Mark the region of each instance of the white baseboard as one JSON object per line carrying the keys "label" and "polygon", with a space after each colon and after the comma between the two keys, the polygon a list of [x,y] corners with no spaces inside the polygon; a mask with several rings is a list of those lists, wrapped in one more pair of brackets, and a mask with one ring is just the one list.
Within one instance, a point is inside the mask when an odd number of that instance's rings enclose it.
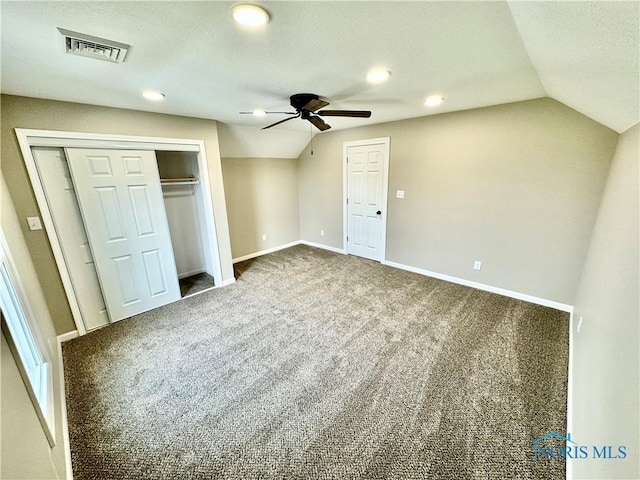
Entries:
{"label": "white baseboard", "polygon": [[58,342],[61,343],[71,340],[78,337],[79,335],[78,331],[77,330],[73,330],[64,334],[58,335],[57,338]]}
{"label": "white baseboard", "polygon": [[224,280],[220,286],[220,287],[224,287],[232,284],[236,282],[236,279],[232,277],[226,280]]}
{"label": "white baseboard", "polygon": [[296,241],[274,247],[239,257],[232,259],[233,264],[243,261],[261,256],[266,254],[275,252],[284,249],[297,245],[301,244],[334,252],[336,253],[345,254],[345,250],[333,247],[303,240]]}
{"label": "white baseboard", "polygon": [[493,293],[509,297],[552,308],[566,312],[572,313],[573,306],[517,292],[472,281],[430,271],[419,268],[384,260],[383,264],[404,270],[439,279]]}
{"label": "white baseboard", "polygon": [[347,253],[342,249],[316,243],[303,240],[300,240],[299,243],[305,245],[330,251],[337,253],[343,254]]}
{"label": "white baseboard", "polygon": [[64,377],[64,369],[62,351],[62,343],[77,337],[79,332],[73,331],[62,335],[57,336],[58,371],[60,398],[61,422],[62,437],[65,459],[66,480],[73,480],[73,476],[71,456],[68,423],[66,403],[66,393]]}
{"label": "white baseboard", "polygon": [[[382,264],[396,268],[466,286],[501,295],[560,310],[571,314],[573,311],[573,306],[566,304],[521,293],[460,278],[394,262],[383,260]],[[233,259],[233,264],[246,260],[291,247],[300,244],[330,251],[341,254],[347,253],[342,249],[304,240],[300,240],[257,252]],[[231,279],[224,282],[222,286],[232,283],[236,279]]]}
{"label": "white baseboard", "polygon": [[239,257],[233,259],[232,262],[235,263],[258,257],[266,254],[275,252],[284,249],[300,244],[300,241],[296,241],[270,248]]}
{"label": "white baseboard", "polygon": [[195,269],[191,271],[186,272],[179,274],[178,275],[178,279],[182,279],[190,276],[202,273],[204,273],[207,271],[203,268],[199,268],[201,269]]}

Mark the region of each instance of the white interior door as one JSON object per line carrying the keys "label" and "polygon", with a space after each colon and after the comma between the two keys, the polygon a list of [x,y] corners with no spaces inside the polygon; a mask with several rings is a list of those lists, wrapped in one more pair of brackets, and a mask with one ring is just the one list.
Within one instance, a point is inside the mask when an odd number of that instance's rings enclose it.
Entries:
{"label": "white interior door", "polygon": [[180,299],[180,291],[154,151],[112,150],[67,148],[66,153],[82,215],[93,254],[104,298],[112,321],[116,321]]}
{"label": "white interior door", "polygon": [[351,145],[346,147],[347,170],[347,253],[379,261],[384,260],[384,243],[386,232],[386,170],[387,144],[376,143],[372,144]]}
{"label": "white interior door", "polygon": [[62,148],[50,147],[34,147],[32,151],[47,200],[58,238],[62,249],[86,330],[91,330],[109,324],[109,319],[98,280],[93,258],[84,227],[66,158]]}

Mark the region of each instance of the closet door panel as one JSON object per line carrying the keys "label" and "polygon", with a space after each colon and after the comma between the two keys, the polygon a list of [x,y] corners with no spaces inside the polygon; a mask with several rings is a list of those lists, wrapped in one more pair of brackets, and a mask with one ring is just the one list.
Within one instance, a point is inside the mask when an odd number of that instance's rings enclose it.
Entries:
{"label": "closet door panel", "polygon": [[180,298],[180,291],[154,151],[129,151],[78,149],[73,148],[66,151],[82,215],[95,261],[96,267],[109,314],[113,322],[174,301]]}
{"label": "closet door panel", "polygon": [[109,319],[95,269],[93,256],[91,252],[77,201],[66,158],[63,149],[47,147],[34,147],[32,151],[47,200],[56,231],[66,262],[78,303],[85,328],[89,331],[109,323]]}
{"label": "closet door panel", "polygon": [[122,240],[127,240],[125,227],[123,223],[123,218],[120,204],[117,197],[117,189],[113,186],[95,188],[94,192],[97,197],[98,214],[101,216],[102,224],[106,229],[106,233],[105,240],[109,242],[114,242]]}
{"label": "closet door panel", "polygon": [[137,288],[139,284],[136,281],[136,269],[131,255],[125,255],[123,256],[112,258],[114,268],[117,274],[117,282],[112,282],[112,287],[120,290],[117,292],[113,292],[113,294],[117,294],[125,306],[130,306],[141,302],[140,296],[138,293],[139,288]]}
{"label": "closet door panel", "polygon": [[148,235],[152,235],[157,234],[153,220],[153,212],[148,197],[147,186],[140,185],[129,186],[129,192],[135,220],[138,236],[141,237]]}

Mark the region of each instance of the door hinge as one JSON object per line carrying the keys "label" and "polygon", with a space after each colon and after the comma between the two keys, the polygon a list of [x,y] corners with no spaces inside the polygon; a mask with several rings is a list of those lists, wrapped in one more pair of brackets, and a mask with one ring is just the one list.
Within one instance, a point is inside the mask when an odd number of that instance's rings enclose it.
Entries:
{"label": "door hinge", "polygon": [[346,201],[347,205],[349,203],[349,199],[347,197]]}
{"label": "door hinge", "polygon": [[347,238],[347,243],[349,239],[348,235],[347,234],[346,240]]}

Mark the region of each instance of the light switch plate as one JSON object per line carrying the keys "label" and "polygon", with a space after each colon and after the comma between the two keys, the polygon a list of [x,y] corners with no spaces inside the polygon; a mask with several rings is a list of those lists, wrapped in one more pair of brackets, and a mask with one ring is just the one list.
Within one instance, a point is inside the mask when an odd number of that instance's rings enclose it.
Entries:
{"label": "light switch plate", "polygon": [[397,190],[396,194],[396,198],[401,199],[405,198],[405,191],[403,190]]}
{"label": "light switch plate", "polygon": [[28,223],[29,229],[33,231],[37,230],[41,230],[42,228],[41,222],[39,217],[27,217],[27,221]]}

